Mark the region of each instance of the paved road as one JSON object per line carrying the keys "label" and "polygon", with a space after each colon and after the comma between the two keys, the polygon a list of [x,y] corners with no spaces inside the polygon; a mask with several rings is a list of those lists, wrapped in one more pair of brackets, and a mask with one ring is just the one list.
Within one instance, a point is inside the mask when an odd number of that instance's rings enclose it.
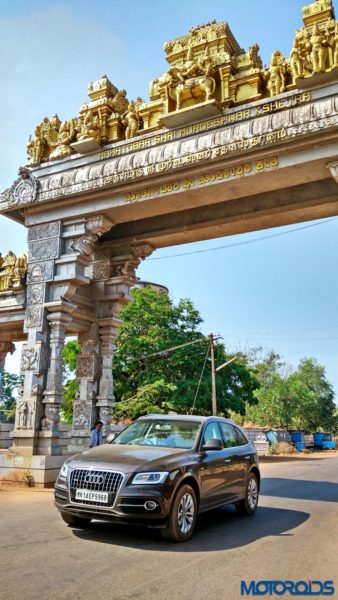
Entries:
{"label": "paved road", "polygon": [[198,528],[193,539],[185,544],[177,545],[164,542],[157,531],[139,530],[98,522],[87,531],[73,530],[65,525],[54,508],[51,491],[40,491],[0,492],[0,600],[236,600],[241,597],[240,584],[241,579],[335,580],[336,592],[333,598],[338,598],[338,457],[324,459],[299,461],[275,464],[262,464],[263,483],[260,507],[254,518],[239,517],[231,506],[200,517]]}

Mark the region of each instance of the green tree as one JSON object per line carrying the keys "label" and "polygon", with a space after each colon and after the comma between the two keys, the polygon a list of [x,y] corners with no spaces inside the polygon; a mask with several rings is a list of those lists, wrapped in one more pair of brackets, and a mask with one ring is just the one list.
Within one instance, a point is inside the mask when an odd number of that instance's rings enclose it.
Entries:
{"label": "green tree", "polygon": [[314,358],[305,358],[299,362],[297,370],[290,376],[289,381],[291,395],[293,399],[293,419],[295,424],[301,429],[312,432],[318,429],[327,430],[335,429],[336,425],[336,418],[335,416],[336,406],[334,402],[334,392],[331,383],[327,380],[324,367],[320,365]]}
{"label": "green tree", "polygon": [[[177,411],[189,412],[195,403],[195,412],[210,414],[211,406],[211,369],[209,353],[209,340],[198,329],[203,320],[190,299],[182,300],[175,306],[168,296],[148,287],[143,289],[134,289],[133,294],[134,301],[126,305],[120,315],[123,322],[117,340],[113,364],[114,384],[114,394],[117,401],[124,401],[137,395],[138,389],[161,380],[176,387],[171,399],[171,404]],[[217,400],[219,412],[227,414],[230,409],[244,415],[245,403],[254,402],[253,391],[259,384],[248,367],[246,356],[242,355],[217,374]],[[231,357],[225,350],[223,344],[217,342],[215,352],[217,364],[222,364]],[[169,352],[164,350],[193,341],[197,343]],[[203,378],[200,379],[204,364]],[[195,402],[198,385],[199,392]]]}
{"label": "green tree", "polygon": [[318,364],[314,358],[301,359],[297,369],[293,370],[285,365],[278,354],[272,352],[257,361],[256,353],[255,371],[261,386],[255,392],[257,406],[247,407],[246,414],[247,419],[259,425],[274,427],[282,426],[290,429],[290,427],[312,432],[319,428],[333,430],[337,428],[337,419],[335,415],[336,407],[334,401],[334,394],[332,386],[326,378],[324,367]]}
{"label": "green tree", "polygon": [[5,421],[14,422],[15,416],[15,410],[16,402],[14,394],[15,390],[23,384],[23,377],[21,376],[9,373],[7,371],[3,371],[0,373],[1,377],[1,385],[2,391],[0,399],[0,419],[2,414]]}
{"label": "green tree", "polygon": [[291,423],[292,413],[292,397],[290,393],[288,378],[290,370],[277,353],[271,351],[264,355],[262,348],[256,348],[251,351],[249,359],[260,385],[258,389],[255,390],[254,394],[257,401],[256,405],[246,407],[246,419],[260,426],[279,427],[284,427],[288,428]]}
{"label": "green tree", "polygon": [[73,414],[73,403],[75,395],[79,388],[79,385],[75,379],[75,373],[77,361],[77,357],[81,349],[77,340],[71,340],[65,344],[62,353],[63,381],[63,393],[64,399],[61,408],[61,417],[63,422],[70,423],[72,422]]}
{"label": "green tree", "polygon": [[115,412],[115,416],[119,418],[128,418],[135,419],[143,415],[153,413],[165,414],[173,407],[170,401],[176,389],[174,385],[166,383],[163,379],[154,382],[140,387],[135,396],[126,401],[122,401],[118,402]]}

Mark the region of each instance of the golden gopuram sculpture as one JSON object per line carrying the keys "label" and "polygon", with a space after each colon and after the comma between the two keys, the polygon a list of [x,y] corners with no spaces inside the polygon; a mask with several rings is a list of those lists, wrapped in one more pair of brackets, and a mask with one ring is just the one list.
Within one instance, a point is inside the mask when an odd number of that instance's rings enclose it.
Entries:
{"label": "golden gopuram sculpture", "polygon": [[23,289],[25,285],[26,274],[27,270],[27,255],[23,254],[17,258],[13,251],[9,251],[4,259],[0,252],[0,293],[10,291],[18,291]]}
{"label": "golden gopuram sculpture", "polygon": [[59,159],[77,152],[84,154],[108,144],[165,128],[169,129],[183,123],[218,114],[228,108],[281,94],[298,88],[302,90],[338,77],[338,23],[335,18],[332,0],[318,0],[303,8],[303,27],[296,31],[289,58],[285,58],[278,49],[272,53],[269,67],[264,67],[259,54],[259,45],[253,44],[246,53],[239,45],[227,23],[213,21],[190,29],[188,34],[163,44],[169,67],[164,74],[150,82],[150,100],[146,102],[140,99],[128,101],[126,90],[118,90],[105,75],[88,87],[89,102],[83,105],[78,117],[62,121],[55,115],[50,119],[46,117],[36,127],[34,137],[30,137],[27,144],[27,150],[32,165],[55,159]]}

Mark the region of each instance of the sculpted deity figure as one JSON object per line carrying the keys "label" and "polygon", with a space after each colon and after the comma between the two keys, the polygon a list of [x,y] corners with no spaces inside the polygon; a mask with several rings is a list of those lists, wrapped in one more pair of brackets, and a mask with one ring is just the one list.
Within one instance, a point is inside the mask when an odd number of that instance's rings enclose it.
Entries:
{"label": "sculpted deity figure", "polygon": [[334,36],[332,41],[333,49],[333,68],[338,68],[338,24],[336,21]]}
{"label": "sculpted deity figure", "polygon": [[213,62],[211,57],[210,56],[209,49],[210,48],[206,47],[205,52],[203,58],[199,59],[198,63],[199,73],[209,77],[213,76],[215,72]]}
{"label": "sculpted deity figure", "polygon": [[122,120],[126,127],[125,136],[127,140],[135,136],[139,129],[140,125],[140,120],[136,105],[134,101],[129,102],[128,110],[125,114]]}
{"label": "sculpted deity figure", "polygon": [[44,151],[46,147],[46,142],[44,138],[41,125],[37,125],[35,129],[35,136],[34,140],[30,135],[27,145],[27,152],[31,160],[32,164],[39,164],[43,156]]}
{"label": "sculpted deity figure", "polygon": [[75,136],[75,132],[74,119],[63,121],[60,127],[57,138],[57,143],[50,155],[51,159],[70,155],[72,153],[72,149],[70,148],[70,144],[73,140]]}
{"label": "sculpted deity figure", "polygon": [[82,121],[80,122],[78,140],[83,140],[89,138],[94,138],[99,144],[100,142],[102,123],[102,119],[100,110],[94,113],[94,111],[90,109],[85,114]]}
{"label": "sculpted deity figure", "polygon": [[21,288],[24,283],[26,275],[27,269],[27,254],[23,254],[17,258],[13,271],[13,279],[12,277],[13,284],[13,288]]}
{"label": "sculpted deity figure", "polygon": [[321,73],[325,71],[326,49],[324,45],[325,40],[323,39],[318,27],[317,22],[313,27],[312,34],[310,40],[310,45],[311,49],[310,54],[310,60],[312,67],[312,74]]}
{"label": "sculpted deity figure", "polygon": [[182,67],[177,69],[177,76],[182,83],[184,83],[186,79],[193,77],[199,74],[200,70],[200,66],[197,62],[193,60],[192,55],[192,48],[193,47],[189,46],[187,53],[186,59]]}
{"label": "sculpted deity figure", "polygon": [[304,75],[304,62],[302,54],[297,38],[296,37],[290,56],[290,66],[293,79],[294,83],[298,78],[302,78]]}
{"label": "sculpted deity figure", "polygon": [[16,262],[16,256],[13,251],[9,251],[4,260],[0,269],[0,291],[4,291],[8,290],[12,287],[13,283],[14,270]]}
{"label": "sculpted deity figure", "polygon": [[27,422],[29,409],[27,401],[23,401],[25,402],[22,402],[19,408],[19,419],[18,423],[19,427],[26,428],[27,428]]}
{"label": "sculpted deity figure", "polygon": [[265,77],[267,80],[267,87],[269,91],[271,96],[278,95],[284,92],[286,87],[286,65],[285,60],[283,55],[280,51],[276,51],[271,55],[270,67],[268,71],[266,72]]}
{"label": "sculpted deity figure", "polygon": [[259,55],[259,45],[257,44],[253,44],[255,45],[250,46],[248,51],[249,57],[253,67],[256,68],[261,69],[263,65],[262,66],[262,61]]}

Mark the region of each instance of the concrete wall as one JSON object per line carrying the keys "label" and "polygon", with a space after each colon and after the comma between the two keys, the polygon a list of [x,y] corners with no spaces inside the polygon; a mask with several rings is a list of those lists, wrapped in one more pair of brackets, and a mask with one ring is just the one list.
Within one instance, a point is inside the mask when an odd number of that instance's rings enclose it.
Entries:
{"label": "concrete wall", "polygon": [[[249,441],[253,443],[256,439],[256,437],[259,432],[264,432],[264,433],[268,430],[265,428],[247,428],[243,427],[242,429],[244,430],[246,434],[249,439]],[[278,437],[278,441],[284,441],[289,442],[291,438],[290,439],[290,434],[284,429],[273,429],[271,430],[276,432]]]}

